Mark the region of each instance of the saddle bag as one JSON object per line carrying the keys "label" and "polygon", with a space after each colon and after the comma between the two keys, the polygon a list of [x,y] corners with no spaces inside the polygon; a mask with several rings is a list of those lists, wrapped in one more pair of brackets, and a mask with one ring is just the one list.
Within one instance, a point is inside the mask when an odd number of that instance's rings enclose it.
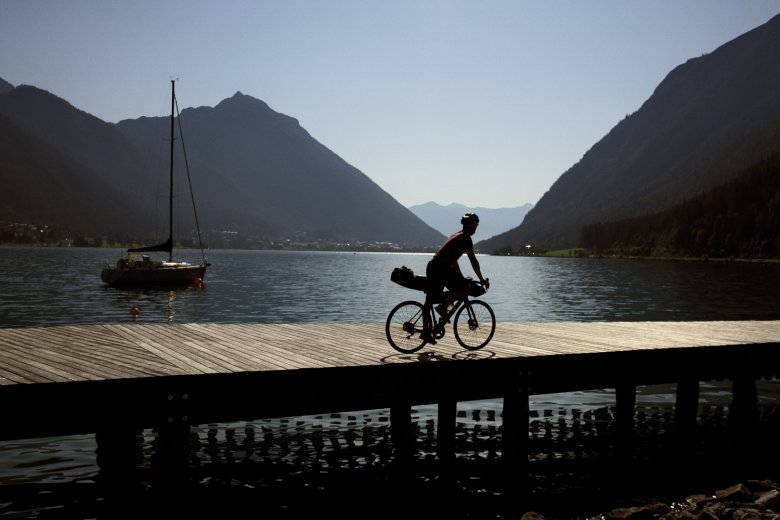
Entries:
{"label": "saddle bag", "polygon": [[406,288],[421,291],[425,291],[426,287],[426,277],[415,275],[413,270],[405,266],[394,268],[391,274],[391,281]]}

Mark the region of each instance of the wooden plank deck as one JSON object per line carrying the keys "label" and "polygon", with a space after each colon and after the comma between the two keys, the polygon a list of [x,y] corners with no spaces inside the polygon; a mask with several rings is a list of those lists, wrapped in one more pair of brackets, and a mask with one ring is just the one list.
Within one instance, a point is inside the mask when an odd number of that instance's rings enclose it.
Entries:
{"label": "wooden plank deck", "polygon": [[0,385],[71,382],[166,376],[306,369],[320,369],[416,362],[429,360],[500,359],[546,356],[591,354],[662,349],[772,343],[780,340],[780,321],[713,321],[702,322],[499,323],[492,342],[481,351],[467,352],[457,345],[451,332],[435,346],[428,345],[417,353],[410,355],[397,353],[388,345],[382,324],[161,324],[85,325],[0,329]]}
{"label": "wooden plank deck", "polygon": [[780,321],[703,321],[683,322],[499,323],[493,340],[481,351],[469,352],[456,345],[451,328],[437,346],[428,345],[415,354],[397,354],[386,341],[383,324],[142,324],[82,325],[0,329],[0,399],[4,404],[2,437],[93,431],[106,421],[148,425],[178,417],[191,423],[389,407],[401,401],[423,403],[501,397],[521,385],[523,393],[546,393],[676,381],[692,377],[697,379],[778,376]]}

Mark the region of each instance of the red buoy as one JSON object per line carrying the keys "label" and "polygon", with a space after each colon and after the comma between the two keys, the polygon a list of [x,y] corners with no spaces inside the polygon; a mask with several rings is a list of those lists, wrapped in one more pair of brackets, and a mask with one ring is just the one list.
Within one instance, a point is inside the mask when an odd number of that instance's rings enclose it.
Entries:
{"label": "red buoy", "polygon": [[137,306],[135,305],[133,305],[130,310],[129,313],[132,318],[136,318],[140,313],[140,312]]}
{"label": "red buoy", "polygon": [[199,287],[203,285],[203,281],[201,277],[196,277],[194,280],[194,285],[197,287]]}

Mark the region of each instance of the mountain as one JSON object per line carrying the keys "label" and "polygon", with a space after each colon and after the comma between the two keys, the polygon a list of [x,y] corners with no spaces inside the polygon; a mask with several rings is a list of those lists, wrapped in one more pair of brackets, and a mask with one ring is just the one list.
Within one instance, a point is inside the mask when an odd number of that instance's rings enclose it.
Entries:
{"label": "mountain", "polygon": [[0,94],[3,94],[8,92],[12,90],[14,86],[1,78],[0,79]]}
{"label": "mountain", "polygon": [[[309,135],[294,118],[273,111],[264,102],[239,93],[213,107],[185,108],[181,113],[184,141],[201,223],[213,243],[228,235],[234,244],[259,247],[288,242],[389,243],[415,248],[437,246],[445,237],[419,219],[367,177]],[[167,190],[160,179],[167,174],[167,157],[154,159],[153,151],[166,147],[169,117],[142,117],[110,124],[78,109],[54,95],[31,86],[3,87],[7,82],[0,85],[0,114],[3,133],[26,143],[15,153],[4,157],[2,175],[13,196],[4,196],[0,208],[0,220],[53,224],[85,234],[113,232],[114,237],[126,236],[147,239],[162,226],[161,194]],[[77,212],[90,218],[71,219],[66,200],[43,186],[43,181],[55,178],[72,200],[79,200]],[[182,225],[188,230],[193,224],[182,216]],[[176,160],[182,168],[184,156]]]}
{"label": "mountain", "polygon": [[780,150],[780,15],[765,24],[721,46],[711,53],[688,61],[672,70],[638,111],[622,120],[554,183],[518,227],[477,244],[485,252],[507,247],[517,250],[528,243],[542,249],[557,249],[578,245],[582,226],[639,216],[661,211],[729,180],[742,170]]}
{"label": "mountain", "polygon": [[100,178],[98,174],[75,161],[66,154],[20,129],[5,117],[0,115],[0,183],[4,187],[0,192],[0,220],[27,223],[43,223],[69,230],[93,229],[97,233],[108,233],[122,226],[126,214],[121,207],[113,203],[110,199],[123,200],[120,192]]}
{"label": "mountain", "polygon": [[[2,135],[2,167],[0,173],[4,188],[0,197],[0,220],[45,225],[75,232],[107,233],[129,231],[130,216],[152,211],[137,186],[149,182],[140,167],[141,159],[113,126],[79,110],[51,94],[31,86],[20,86],[0,94],[0,131]],[[153,232],[153,227],[144,227],[142,221],[134,231],[148,234]]]}
{"label": "mountain", "polygon": [[461,204],[453,203],[443,206],[433,202],[428,202],[423,204],[408,207],[408,209],[433,228],[448,236],[461,228],[460,219],[465,212],[476,212],[480,218],[480,224],[475,235],[475,240],[491,237],[517,226],[534,205],[527,203],[521,206],[506,208],[500,208],[468,207]]}
{"label": "mountain", "polygon": [[585,226],[582,233],[583,246],[592,254],[615,256],[766,259],[780,257],[780,242],[778,235],[780,228],[780,154],[777,154],[745,170],[728,182],[661,212],[645,216]]}

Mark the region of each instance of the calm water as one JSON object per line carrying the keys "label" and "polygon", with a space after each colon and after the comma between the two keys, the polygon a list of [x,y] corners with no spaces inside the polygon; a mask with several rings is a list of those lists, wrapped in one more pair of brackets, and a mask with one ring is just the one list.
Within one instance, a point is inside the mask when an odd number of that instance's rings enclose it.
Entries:
{"label": "calm water", "polygon": [[[243,251],[210,251],[207,256],[212,265],[202,287],[173,290],[127,290],[102,286],[98,275],[102,265],[121,256],[121,250],[65,248],[0,248],[0,327],[26,327],[84,323],[120,323],[130,321],[129,309],[135,304],[141,311],[138,321],[145,323],[186,322],[340,322],[383,323],[394,303],[422,295],[391,283],[391,269],[405,264],[422,275],[430,255]],[[780,265],[592,259],[553,259],[481,256],[482,272],[491,279],[491,290],[482,298],[491,304],[499,322],[604,321],[658,321],[780,319]],[[95,439],[92,435],[0,442],[0,487],[24,484],[69,484],[92,481],[98,472],[94,461]],[[566,419],[611,405],[615,396],[607,390],[536,397],[531,409],[540,415],[552,409]],[[288,426],[288,418],[242,425],[203,425],[198,434],[205,441],[201,456],[206,459],[208,441],[217,445],[254,442],[260,431],[277,431]],[[296,432],[310,432],[331,423],[342,430],[361,424],[380,432],[387,423],[387,411],[370,411],[344,416],[295,418]],[[460,428],[495,428],[500,425],[498,400],[466,404],[459,418]],[[26,510],[33,516],[45,508],[37,495],[26,503],[0,495],[0,516]],[[637,401],[660,406],[674,401],[666,389],[643,388]],[[702,401],[716,404],[728,401],[728,392],[715,385],[702,388]],[[429,427],[436,414],[435,408],[417,408],[415,420]],[[269,449],[279,457],[291,457],[278,442]],[[460,265],[466,274],[471,272],[466,259]],[[190,261],[198,258],[192,251]]]}
{"label": "calm water", "polygon": [[[0,248],[0,327],[38,326],[81,323],[116,323],[129,320],[129,308],[135,304],[141,309],[141,322],[344,322],[383,323],[391,307],[400,300],[420,298],[421,294],[391,283],[391,268],[405,264],[422,275],[430,255],[235,251],[210,251],[207,257],[212,264],[203,287],[171,291],[114,289],[101,284],[98,273],[103,265],[120,257],[120,250],[65,248]],[[601,259],[553,259],[481,256],[482,272],[491,279],[492,287],[484,299],[493,306],[498,320],[508,322],[593,321],[676,321],[705,320],[780,319],[780,266],[772,264],[729,264],[709,262],[628,261]],[[460,262],[465,273],[471,273],[465,258]]]}

